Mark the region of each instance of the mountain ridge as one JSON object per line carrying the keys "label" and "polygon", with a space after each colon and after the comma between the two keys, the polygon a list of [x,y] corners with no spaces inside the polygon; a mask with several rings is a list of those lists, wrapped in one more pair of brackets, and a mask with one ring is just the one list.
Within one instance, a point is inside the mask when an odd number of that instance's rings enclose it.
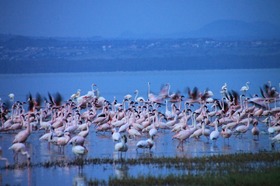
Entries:
{"label": "mountain ridge", "polygon": [[136,34],[130,31],[127,31],[121,34],[118,38],[124,38],[128,39],[135,38],[141,39],[142,38],[146,39],[159,38],[200,38],[223,39],[231,39],[229,40],[236,39],[240,40],[261,39],[280,39],[280,26],[278,26],[268,22],[247,22],[238,20],[224,19],[220,19],[222,20],[217,20],[203,26],[193,31],[179,32],[168,34],[144,33],[146,34]]}

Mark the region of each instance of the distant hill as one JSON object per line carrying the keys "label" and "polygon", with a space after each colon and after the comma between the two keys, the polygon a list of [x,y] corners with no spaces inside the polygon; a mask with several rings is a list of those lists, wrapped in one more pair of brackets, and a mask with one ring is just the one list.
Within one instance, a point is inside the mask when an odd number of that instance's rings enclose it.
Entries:
{"label": "distant hill", "polygon": [[184,36],[188,37],[192,37],[199,38],[204,37],[216,39],[243,39],[241,40],[247,39],[245,40],[252,39],[279,39],[280,37],[280,28],[272,24],[265,22],[258,22],[250,23],[242,21],[234,20],[219,20],[208,24],[201,28],[195,31],[189,33]]}
{"label": "distant hill", "polygon": [[78,72],[101,71],[134,71],[157,70],[218,69],[259,68],[280,68],[280,40],[224,40],[204,38],[184,39],[113,39],[91,38],[87,39],[75,38],[55,38],[33,37],[6,35],[0,35],[0,74],[5,73],[37,73],[60,72]]}
{"label": "distant hill", "polygon": [[251,23],[238,20],[217,20],[202,27],[196,30],[189,32],[174,33],[165,35],[163,35],[152,33],[135,34],[135,33],[129,31],[125,32],[118,37],[124,39],[131,38],[129,39],[136,38],[148,39],[163,38],[205,38],[231,40],[237,40],[272,39],[280,39],[280,27],[272,24],[268,22],[255,22]]}

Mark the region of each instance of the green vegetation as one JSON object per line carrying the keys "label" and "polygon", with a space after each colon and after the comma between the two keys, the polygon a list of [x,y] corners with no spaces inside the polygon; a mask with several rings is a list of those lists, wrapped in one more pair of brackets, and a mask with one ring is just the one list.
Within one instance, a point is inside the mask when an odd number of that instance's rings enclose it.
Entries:
{"label": "green vegetation", "polygon": [[[142,165],[155,167],[161,169],[170,170],[169,173],[162,175],[144,175],[140,171],[136,177],[128,175],[128,176],[121,179],[111,176],[106,180],[92,179],[88,181],[88,185],[226,185],[224,184],[231,185],[280,185],[280,152],[265,152],[253,153],[243,153],[223,155],[218,155],[192,158],[178,157],[162,157],[148,158],[126,159],[122,159],[114,160],[110,158],[79,158],[67,161],[65,160],[61,160],[49,162],[37,163],[30,162],[29,163],[9,165],[0,169],[21,169],[37,167],[49,168],[54,167],[66,167],[77,166],[82,167],[88,165],[113,165],[123,165],[132,167]],[[174,175],[174,170],[183,170],[178,173]]]}
{"label": "green vegetation", "polygon": [[[156,177],[150,175],[148,176],[143,176],[131,177],[122,179],[112,178],[109,179],[108,185],[138,185],[136,186],[143,185],[213,185],[217,186],[222,185],[220,186],[228,185],[226,186],[235,185],[240,185],[238,186],[247,185],[280,185],[280,168],[278,167],[276,168],[270,168],[263,170],[257,169],[259,170],[251,172],[244,174],[242,171],[238,173],[222,174],[211,174],[211,171],[201,175],[176,175],[170,174],[166,176],[162,176]],[[89,181],[88,185],[103,185],[104,181],[99,182],[95,181]]]}

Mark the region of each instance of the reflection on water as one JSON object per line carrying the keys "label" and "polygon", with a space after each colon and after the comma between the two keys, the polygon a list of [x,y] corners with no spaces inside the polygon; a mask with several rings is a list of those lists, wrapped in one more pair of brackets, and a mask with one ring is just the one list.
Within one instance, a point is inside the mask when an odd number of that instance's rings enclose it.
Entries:
{"label": "reflection on water", "polygon": [[114,171],[116,178],[121,179],[125,178],[129,175],[128,173],[129,169],[128,165],[127,165],[124,163],[114,163],[113,167],[114,169]]}
{"label": "reflection on water", "polygon": [[85,172],[84,174],[83,166],[79,166],[78,169],[78,173],[77,175],[73,177],[73,181],[72,185],[77,186],[84,186],[88,185],[87,182],[88,182],[87,177]]}

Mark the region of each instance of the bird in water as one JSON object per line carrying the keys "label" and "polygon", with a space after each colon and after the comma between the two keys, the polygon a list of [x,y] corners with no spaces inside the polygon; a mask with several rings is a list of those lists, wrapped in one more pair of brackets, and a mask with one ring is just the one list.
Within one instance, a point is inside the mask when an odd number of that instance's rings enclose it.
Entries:
{"label": "bird in water", "polygon": [[86,154],[88,151],[86,147],[81,145],[73,145],[72,150],[73,153],[78,157],[80,157]]}
{"label": "bird in water", "polygon": [[124,135],[121,137],[121,141],[115,144],[114,148],[115,150],[116,151],[121,153],[121,157],[122,156],[122,152],[127,152],[128,148],[127,144],[125,143],[127,143],[127,139],[126,135]]}
{"label": "bird in water", "polygon": [[137,142],[136,147],[137,147],[136,150],[138,153],[138,148],[147,149],[151,150],[151,149],[154,145],[153,137],[150,138],[145,140],[141,140]]}
{"label": "bird in water", "polygon": [[15,143],[10,147],[8,148],[11,150],[13,150],[14,154],[14,159],[17,163],[18,161],[18,154],[20,153],[25,156],[26,156],[28,161],[30,160],[30,154],[27,152],[26,147],[24,143]]}

